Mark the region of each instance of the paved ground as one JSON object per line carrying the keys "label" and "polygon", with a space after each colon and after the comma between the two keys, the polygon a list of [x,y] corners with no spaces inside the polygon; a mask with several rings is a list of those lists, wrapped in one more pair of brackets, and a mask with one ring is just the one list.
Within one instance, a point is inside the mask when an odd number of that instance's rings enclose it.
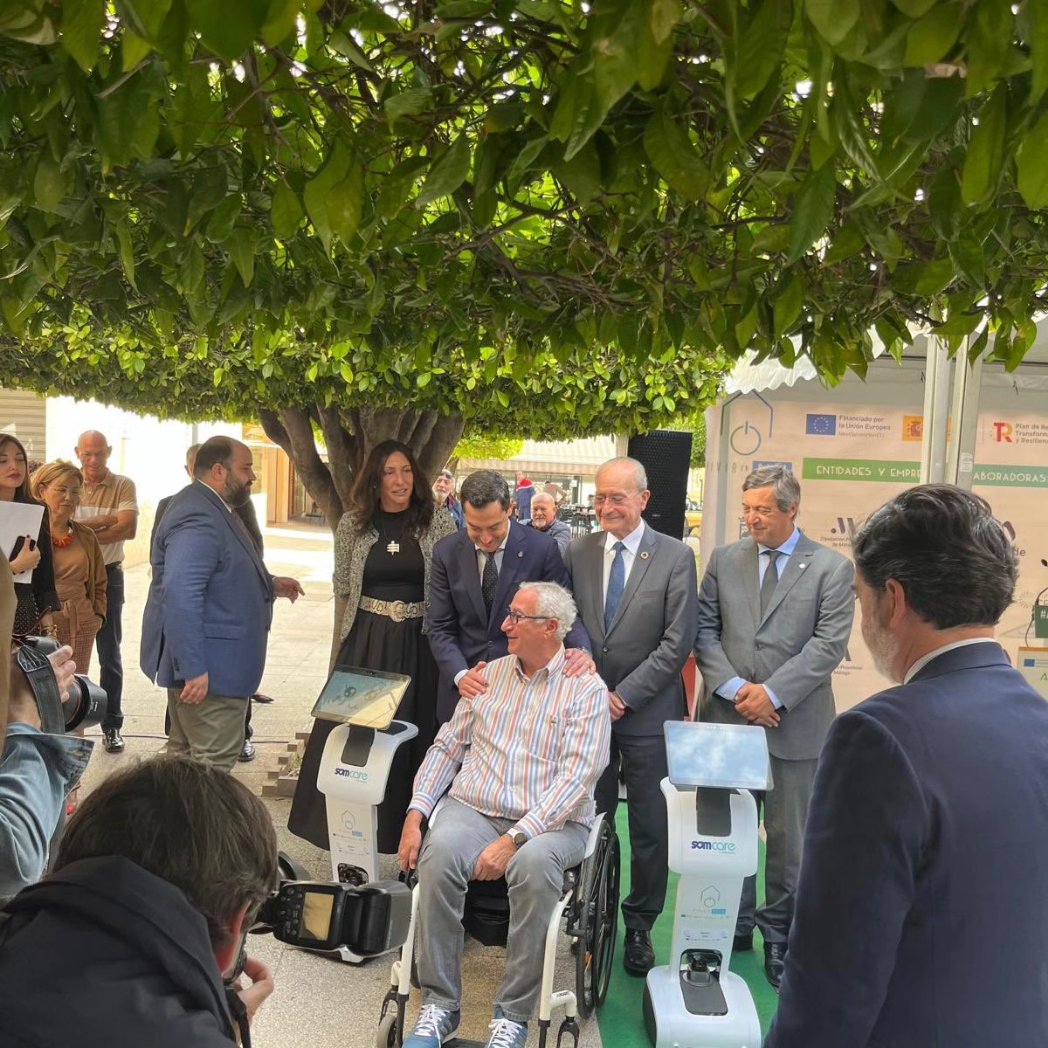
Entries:
{"label": "paved ground", "polygon": [[[262,691],[277,699],[272,705],[256,706],[253,720],[258,760],[237,766],[235,775],[258,793],[290,740],[310,724],[309,711],[327,675],[332,613],[331,576],[333,564],[331,534],[325,527],[270,528],[266,533],[267,564],[272,573],[297,576],[307,594],[294,605],[278,600]],[[382,998],[389,985],[388,959],[356,967],[288,948],[265,935],[251,939],[251,952],[267,962],[275,972],[277,988],[255,1023],[253,1041],[260,1048],[364,1048],[375,1043],[375,1029]],[[85,778],[85,791],[128,762],[155,753],[163,744],[164,693],[150,684],[137,668],[141,616],[149,583],[148,567],[140,566],[127,571],[123,650],[125,667],[124,697],[126,752],[110,756],[98,745]],[[503,967],[504,951],[481,948],[471,941],[466,952],[463,1035],[485,1040],[494,996]],[[330,878],[328,855],[285,831],[289,801],[265,798],[284,849],[319,878]],[[595,1019],[584,1025],[580,1048],[599,1048],[601,1042]],[[564,972],[556,985],[573,985],[573,964],[565,949]]]}

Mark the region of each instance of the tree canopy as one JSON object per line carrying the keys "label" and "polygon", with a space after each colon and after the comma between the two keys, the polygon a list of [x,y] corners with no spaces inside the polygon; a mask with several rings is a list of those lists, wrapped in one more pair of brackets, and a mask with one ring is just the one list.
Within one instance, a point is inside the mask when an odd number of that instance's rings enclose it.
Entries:
{"label": "tree canopy", "polygon": [[331,0],[6,0],[0,21],[0,382],[95,395],[168,414],[246,416],[302,427],[303,415],[348,441],[377,416],[389,427],[432,433],[440,419],[520,436],[653,428],[708,401],[729,361],[748,348],[789,362],[805,352],[829,381],[866,368],[874,332],[898,350],[915,322],[978,354],[994,328],[993,352],[1015,366],[1034,336],[1032,316],[1043,308],[1048,237],[1040,208],[1048,201],[1048,2],[991,0],[417,0],[411,3]]}

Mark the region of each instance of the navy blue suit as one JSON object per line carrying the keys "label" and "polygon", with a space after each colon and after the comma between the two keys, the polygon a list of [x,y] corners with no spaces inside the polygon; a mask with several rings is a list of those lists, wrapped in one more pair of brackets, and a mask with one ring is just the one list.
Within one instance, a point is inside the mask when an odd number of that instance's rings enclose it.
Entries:
{"label": "navy blue suit", "polygon": [[[570,592],[570,580],[556,543],[551,537],[532,528],[512,524],[503,557],[491,613],[487,614],[481,589],[476,547],[464,529],[439,540],[433,548],[427,627],[430,646],[440,671],[437,705],[437,721],[442,724],[450,718],[459,697],[454,676],[482,661],[488,662],[508,654],[507,641],[501,627],[512,599],[522,582],[545,581],[558,583]],[[576,620],[565,640],[565,647],[590,649],[589,638],[580,620]]]}
{"label": "navy blue suit", "polygon": [[177,687],[207,671],[209,694],[247,698],[257,691],[263,672],[274,597],[272,581],[246,528],[210,487],[196,481],[172,497],[157,528],[151,548],[152,579],[143,618],[140,665],[147,677],[165,687]]}
{"label": "navy blue suit", "polygon": [[996,643],[978,643],[938,654],[907,683],[874,696],[835,720],[821,755],[808,817],[798,891],[778,1012],[764,1048],[1026,1048],[1048,1044],[1048,704],[1027,685]]}

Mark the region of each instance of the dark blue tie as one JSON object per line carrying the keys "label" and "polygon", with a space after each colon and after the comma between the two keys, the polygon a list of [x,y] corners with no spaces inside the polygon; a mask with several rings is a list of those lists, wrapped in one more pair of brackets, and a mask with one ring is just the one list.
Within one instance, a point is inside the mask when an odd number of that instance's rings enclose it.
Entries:
{"label": "dark blue tie", "polygon": [[615,555],[609,577],[606,599],[604,624],[606,633],[610,628],[622,599],[625,586],[625,566],[623,553],[625,548],[623,541],[617,541],[614,545]]}

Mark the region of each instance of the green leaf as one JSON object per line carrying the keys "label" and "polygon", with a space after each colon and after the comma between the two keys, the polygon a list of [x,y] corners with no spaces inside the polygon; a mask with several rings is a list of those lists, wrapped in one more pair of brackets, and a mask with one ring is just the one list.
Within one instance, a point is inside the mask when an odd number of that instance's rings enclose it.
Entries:
{"label": "green leaf", "polygon": [[585,206],[597,196],[601,189],[601,167],[599,153],[592,139],[570,161],[557,163],[553,168],[554,172],[581,206]]}
{"label": "green leaf", "polygon": [[76,61],[85,73],[90,73],[95,66],[101,54],[101,36],[105,15],[105,0],[64,0],[62,7],[61,41],[64,48]]}
{"label": "green leaf", "polygon": [[805,298],[806,290],[804,281],[795,273],[790,278],[784,290],[775,300],[773,308],[775,335],[779,337],[790,333],[790,329],[801,313]]}
{"label": "green leaf", "polygon": [[259,34],[268,14],[269,0],[184,0],[191,24],[199,32],[204,43],[218,55],[232,61],[240,57]]}
{"label": "green leaf", "polygon": [[900,11],[905,14],[914,19],[919,18],[923,15],[936,4],[939,0],[892,0],[893,5]]}
{"label": "green leaf", "polygon": [[941,3],[933,8],[912,26],[908,34],[904,61],[907,66],[921,67],[938,62],[946,56],[957,40],[964,20],[964,11],[959,3]]}
{"label": "green leaf", "polygon": [[233,231],[226,244],[230,255],[245,287],[249,287],[253,281],[254,271],[256,237],[253,231],[240,227]]}
{"label": "green leaf", "polygon": [[829,43],[833,45],[839,44],[851,31],[860,18],[860,0],[804,0],[805,13],[820,35]]}
{"label": "green leaf", "polygon": [[737,41],[735,54],[729,73],[735,94],[741,99],[748,100],[757,95],[780,64],[786,45],[792,20],[792,0],[763,0]]}
{"label": "green leaf", "polygon": [[711,176],[709,170],[692,144],[686,129],[675,121],[663,98],[648,123],[644,135],[644,148],[654,167],[670,187],[691,200],[696,201],[702,200],[710,184]]}
{"label": "green leaf", "polygon": [[131,233],[125,220],[117,225],[116,229],[121,265],[128,283],[137,290],[136,281],[136,265]]}
{"label": "green leaf", "polygon": [[419,194],[417,202],[419,206],[423,206],[452,193],[459,188],[469,175],[471,161],[469,141],[465,133],[461,133],[456,139],[433,165]]}
{"label": "green leaf", "polygon": [[59,164],[53,159],[49,153],[43,152],[39,159],[33,181],[34,196],[37,207],[46,212],[53,212],[66,195],[65,180]]}
{"label": "green leaf", "polygon": [[345,33],[337,29],[329,38],[328,45],[332,50],[346,58],[358,67],[368,72],[374,72],[373,67],[352,39]]}
{"label": "green leaf", "polygon": [[419,115],[428,111],[432,104],[433,98],[431,90],[427,88],[413,88],[401,92],[386,99],[382,108],[391,126],[396,121],[408,116]]}
{"label": "green leaf", "polygon": [[1048,4],[1041,0],[1025,3],[1024,8],[1029,24],[1028,44],[1031,52],[1033,70],[1029,101],[1029,106],[1035,106],[1043,96],[1048,86]]}
{"label": "green leaf", "polygon": [[353,159],[340,138],[332,149],[325,163],[306,185],[304,192],[304,200],[306,211],[326,251],[330,251],[331,238],[334,232],[333,224],[329,215],[329,197],[333,188],[345,179]]}
{"label": "green leaf", "polygon": [[668,40],[681,17],[682,12],[679,0],[652,0],[650,22],[652,36],[656,44],[663,44]]}
{"label": "green leaf", "polygon": [[827,163],[817,171],[808,174],[798,191],[791,226],[791,242],[786,264],[791,264],[799,259],[825,231],[832,217],[836,193],[836,178],[834,164]]}
{"label": "green leaf", "polygon": [[302,6],[301,0],[270,0],[266,16],[261,31],[262,39],[267,46],[274,47],[281,43],[295,28],[297,18]]}
{"label": "green leaf", "polygon": [[358,228],[362,214],[365,191],[363,170],[359,162],[353,161],[349,166],[344,178],[330,188],[327,206],[327,216],[332,232],[340,237],[344,244],[348,242]]}
{"label": "green leaf", "polygon": [[271,209],[271,221],[275,235],[283,240],[292,235],[300,223],[303,216],[302,206],[297,195],[286,182],[279,182],[274,190]]}
{"label": "green leaf", "polygon": [[1048,114],[1044,114],[1030,130],[1023,136],[1018,157],[1018,187],[1028,207],[1035,210],[1048,209]]}
{"label": "green leaf", "polygon": [[978,115],[979,123],[972,131],[970,142],[963,170],[961,186],[961,199],[965,205],[983,207],[989,204],[998,184],[1004,160],[1004,151],[1007,117],[1007,85],[1003,82],[997,86],[987,102],[981,108]]}

